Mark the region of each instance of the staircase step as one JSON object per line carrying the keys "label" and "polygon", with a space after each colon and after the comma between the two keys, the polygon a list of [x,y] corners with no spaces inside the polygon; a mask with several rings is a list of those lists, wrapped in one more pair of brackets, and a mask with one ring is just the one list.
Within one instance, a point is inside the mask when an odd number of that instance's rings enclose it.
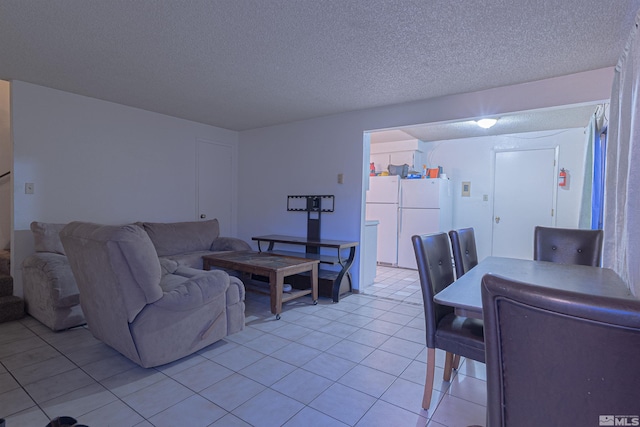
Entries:
{"label": "staircase step", "polygon": [[13,295],[13,278],[10,276],[6,276],[0,275],[0,297]]}
{"label": "staircase step", "polygon": [[16,296],[2,296],[0,299],[0,323],[6,322],[19,319],[24,316],[24,301],[20,298]]}
{"label": "staircase step", "polygon": [[6,250],[0,250],[0,275],[10,275],[10,251]]}

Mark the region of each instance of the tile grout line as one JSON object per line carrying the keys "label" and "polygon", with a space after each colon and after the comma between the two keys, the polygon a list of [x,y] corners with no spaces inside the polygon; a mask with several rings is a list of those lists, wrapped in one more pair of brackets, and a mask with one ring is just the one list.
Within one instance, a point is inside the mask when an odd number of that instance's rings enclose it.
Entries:
{"label": "tile grout line", "polygon": [[[214,356],[228,352],[236,348],[242,348],[259,353],[261,357],[240,370],[251,366],[266,358],[270,358],[274,360],[291,366],[292,370],[269,385],[258,382],[266,390],[270,390],[281,396],[287,397],[303,406],[282,423],[290,421],[307,408],[316,411],[339,422],[344,422],[330,414],[314,408],[309,404],[322,395],[322,391],[307,404],[272,387],[299,369],[329,381],[327,388],[337,384],[354,392],[361,393],[373,399],[373,403],[359,417],[352,425],[356,424],[364,419],[372,408],[380,402],[396,409],[422,418],[431,421],[447,395],[481,406],[476,402],[451,394],[451,381],[441,390],[437,390],[440,394],[440,398],[433,409],[424,413],[402,407],[382,398],[400,379],[419,387],[420,384],[410,379],[401,377],[413,366],[418,367],[415,363],[425,364],[420,355],[422,351],[414,357],[394,353],[381,347],[392,338],[425,347],[422,343],[411,338],[418,339],[419,335],[425,333],[422,328],[415,325],[416,321],[424,323],[423,313],[414,311],[418,307],[422,307],[421,303],[385,296],[366,294],[360,294],[358,301],[354,300],[345,311],[330,304],[320,306],[307,314],[318,318],[321,323],[327,326],[340,325],[350,326],[354,328],[349,334],[347,329],[341,329],[337,336],[320,328],[301,326],[313,332],[325,333],[339,339],[325,346],[320,344],[316,347],[298,341],[302,339],[277,335],[276,331],[288,325],[295,325],[298,319],[303,318],[300,314],[305,307],[293,307],[296,316],[292,316],[291,320],[275,328],[268,327],[260,328],[247,323],[247,329],[254,330],[251,334],[252,338],[247,341],[240,341],[226,340],[232,347],[224,351],[212,354],[211,358],[199,352],[194,353],[208,361],[216,363]],[[273,355],[290,344],[297,344],[319,352],[316,356],[309,359],[310,361],[323,355],[340,358],[349,362],[351,366],[336,379],[330,378],[316,372],[303,364],[299,366]],[[393,377],[390,383],[377,393],[373,395],[353,387],[354,383],[348,382],[349,385],[339,382],[352,372],[359,366]],[[405,359],[409,362],[397,375],[386,372],[374,366],[366,365],[361,363],[377,351]],[[92,376],[84,369],[46,340],[27,324],[22,324],[47,345],[61,354],[76,367],[89,376],[93,382],[98,384],[128,408],[147,422],[152,423],[103,384],[105,380],[125,372],[114,374],[99,381]],[[222,410],[223,415],[214,421],[212,425],[217,425],[219,419],[229,416],[238,417],[234,413],[223,408],[186,384],[171,376],[178,373],[167,374],[153,367],[156,372],[163,374],[163,378],[168,378],[190,391],[191,395],[152,415],[152,417],[170,409],[196,394]],[[357,362],[349,358],[345,359],[339,355],[332,354],[330,350],[341,344],[346,345],[352,344],[366,346],[372,350],[362,357]],[[265,336],[276,338],[284,343],[274,350],[267,353],[249,346],[247,344]],[[270,317],[264,315],[269,307],[254,299],[251,303],[254,307],[247,311],[246,316],[254,318],[257,325],[269,321]],[[351,337],[361,331],[384,335],[385,339],[377,345],[373,346],[356,341]],[[223,364],[218,364],[232,372],[228,375],[215,381],[213,385],[235,374],[247,379],[252,380],[249,376],[239,370],[227,368]],[[340,320],[345,317],[362,308],[364,314],[356,314],[363,317],[362,322],[351,323],[348,319]],[[459,370],[454,373],[452,381],[464,375]],[[40,405],[28,394],[39,410],[46,414]],[[402,309],[403,306],[408,308],[413,307],[407,315]],[[400,314],[406,317],[389,317],[388,314]],[[24,389],[9,370],[5,367],[6,371],[11,374],[18,385]],[[252,396],[236,407],[251,401]],[[402,336],[395,335],[408,328]],[[398,281],[409,281],[398,277]],[[153,384],[150,384],[140,390],[144,390]],[[371,325],[375,321],[384,322]],[[384,302],[389,304],[375,304],[379,302]],[[472,375],[471,378],[483,380]],[[337,311],[345,312],[341,316]],[[105,406],[93,409],[89,413]],[[327,310],[337,310],[332,312]]]}
{"label": "tile grout line", "polygon": [[[78,369],[87,375],[92,380],[94,384],[100,385],[103,389],[111,394],[115,399],[131,409],[135,413],[139,415],[143,420],[148,421],[146,417],[145,417],[129,405],[123,400],[109,389],[100,381],[94,377],[81,366],[68,357],[66,353],[62,352],[58,349],[52,344],[43,339],[38,333],[32,329],[27,325],[23,325],[35,334],[41,339],[48,345],[64,357],[72,364]],[[47,418],[51,419],[50,415],[45,410],[28,392],[25,387],[21,385],[23,389],[30,397],[39,409],[44,413]],[[108,402],[103,405],[82,414],[75,414],[74,418],[82,416],[107,406],[114,402]],[[154,368],[153,369],[169,378],[166,374]],[[89,329],[85,325],[81,325],[79,328]],[[120,374],[115,374],[103,379],[104,380]],[[41,403],[43,404],[52,400],[56,398],[53,398]],[[105,346],[107,344],[101,343]],[[132,368],[128,370],[135,369],[136,368]]]}

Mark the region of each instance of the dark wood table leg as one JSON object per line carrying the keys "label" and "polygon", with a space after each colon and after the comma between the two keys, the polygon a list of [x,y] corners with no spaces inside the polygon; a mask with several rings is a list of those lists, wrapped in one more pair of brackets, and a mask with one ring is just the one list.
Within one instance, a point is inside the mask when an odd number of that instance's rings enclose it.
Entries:
{"label": "dark wood table leg", "polygon": [[280,320],[281,316],[282,308],[282,299],[284,276],[283,272],[271,272],[269,276],[270,296],[271,310],[272,314],[276,314],[276,320]]}
{"label": "dark wood table leg", "polygon": [[318,301],[318,264],[314,263],[310,274],[311,287],[312,291],[312,296],[313,304],[316,305]]}

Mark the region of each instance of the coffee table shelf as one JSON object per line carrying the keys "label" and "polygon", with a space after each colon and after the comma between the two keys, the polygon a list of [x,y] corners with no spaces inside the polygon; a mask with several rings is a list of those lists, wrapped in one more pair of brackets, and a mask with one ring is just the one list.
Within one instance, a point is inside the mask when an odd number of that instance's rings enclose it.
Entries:
{"label": "coffee table shelf", "polygon": [[[256,281],[249,279],[251,280],[244,281],[245,287],[246,289],[255,293],[266,295],[270,295],[270,288],[266,282],[260,283],[256,283]],[[283,292],[282,297],[282,304],[292,300],[308,295],[312,295],[312,289],[297,289],[293,288],[290,292]]]}

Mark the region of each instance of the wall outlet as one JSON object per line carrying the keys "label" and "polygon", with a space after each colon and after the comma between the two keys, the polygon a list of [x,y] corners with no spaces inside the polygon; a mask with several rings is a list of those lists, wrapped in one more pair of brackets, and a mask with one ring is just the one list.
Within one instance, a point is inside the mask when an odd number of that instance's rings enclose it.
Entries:
{"label": "wall outlet", "polygon": [[34,194],[34,183],[25,183],[25,194]]}
{"label": "wall outlet", "polygon": [[338,184],[343,184],[344,178],[343,173],[339,173],[337,177],[337,180]]}

